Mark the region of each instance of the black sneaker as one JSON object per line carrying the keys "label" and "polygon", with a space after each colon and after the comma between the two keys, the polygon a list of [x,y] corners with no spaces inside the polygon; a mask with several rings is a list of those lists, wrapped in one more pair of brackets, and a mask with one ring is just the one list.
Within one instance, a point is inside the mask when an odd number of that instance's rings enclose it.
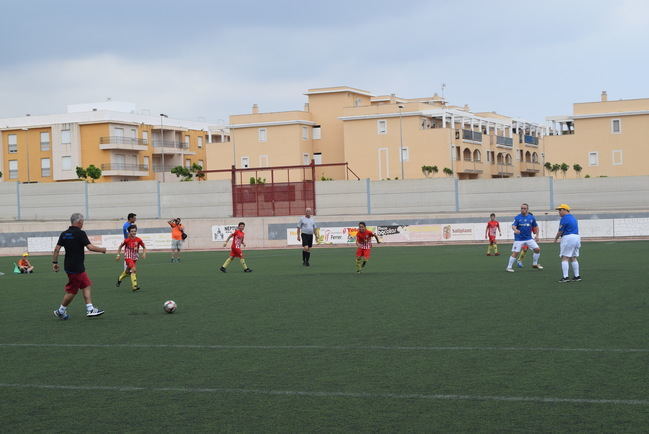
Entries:
{"label": "black sneaker", "polygon": [[138,286],[132,287],[132,291],[134,292],[139,290],[142,288],[139,285]]}
{"label": "black sneaker", "polygon": [[310,267],[310,266],[309,262],[305,262],[305,266]]}
{"label": "black sneaker", "polygon": [[222,266],[218,269],[222,272],[225,273],[226,273],[226,268]]}
{"label": "black sneaker", "polygon": [[580,281],[583,279],[579,276],[574,276],[576,277],[573,277],[571,281],[575,282]]}
{"label": "black sneaker", "polygon": [[116,287],[120,287],[121,283],[121,280],[118,279],[116,282]]}
{"label": "black sneaker", "polygon": [[253,271],[252,269],[248,268],[247,268],[243,270],[244,272],[248,273]]}
{"label": "black sneaker", "polygon": [[566,277],[561,278],[558,282],[559,283],[569,283],[570,281],[570,279]]}

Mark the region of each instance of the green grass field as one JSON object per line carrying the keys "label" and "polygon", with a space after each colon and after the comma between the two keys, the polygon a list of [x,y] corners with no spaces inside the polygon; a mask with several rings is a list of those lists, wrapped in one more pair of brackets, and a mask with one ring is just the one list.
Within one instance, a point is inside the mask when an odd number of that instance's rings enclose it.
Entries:
{"label": "green grass field", "polygon": [[[32,257],[38,271],[32,275],[3,275],[0,280],[3,297],[1,323],[0,421],[3,432],[36,431],[84,432],[99,431],[270,431],[293,432],[318,431],[597,431],[620,432],[646,431],[649,426],[649,290],[645,274],[649,242],[583,243],[581,260],[582,282],[561,284],[557,245],[543,244],[543,271],[531,270],[529,256],[525,268],[513,274],[505,273],[506,256],[486,257],[484,246],[376,247],[366,270],[358,276],[353,269],[353,249],[314,249],[311,268],[302,267],[299,250],[248,251],[248,263],[254,273],[243,273],[235,261],[224,275],[217,270],[227,255],[226,251],[185,253],[181,264],[169,264],[168,254],[154,253],[139,264],[140,293],[131,293],[128,280],[118,289],[113,284],[122,267],[111,255],[90,255],[86,260],[96,305],[107,311],[101,318],[86,318],[81,295],[71,304],[69,321],[56,320],[52,314],[63,294],[64,274],[49,272],[49,257]],[[161,304],[169,298],[179,303],[177,313],[164,314]],[[4,273],[14,258],[0,258]]]}

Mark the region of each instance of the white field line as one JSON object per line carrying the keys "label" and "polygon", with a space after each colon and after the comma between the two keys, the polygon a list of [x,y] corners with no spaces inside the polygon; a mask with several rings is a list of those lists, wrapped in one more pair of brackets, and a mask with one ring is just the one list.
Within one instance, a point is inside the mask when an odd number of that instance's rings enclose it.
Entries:
{"label": "white field line", "polygon": [[597,404],[630,405],[636,405],[645,406],[649,405],[649,400],[629,399],[601,399],[579,398],[535,397],[500,396],[486,395],[444,394],[406,393],[336,392],[308,391],[274,390],[229,388],[203,388],[181,387],[149,387],[127,386],[86,386],[43,384],[22,384],[0,383],[0,388],[40,389],[86,391],[145,392],[217,393],[229,393],[286,396],[333,397],[374,399],[409,399],[432,400],[462,400],[485,401],[525,402],[554,403]]}
{"label": "white field line", "polygon": [[649,353],[649,349],[635,348],[572,348],[550,347],[509,347],[487,346],[483,347],[475,346],[370,346],[336,345],[331,346],[323,345],[210,345],[188,344],[82,344],[30,343],[0,343],[0,347],[24,347],[47,348],[143,348],[217,350],[320,350],[343,351],[465,351],[489,351],[496,352],[500,351],[519,352],[572,352],[595,353]]}

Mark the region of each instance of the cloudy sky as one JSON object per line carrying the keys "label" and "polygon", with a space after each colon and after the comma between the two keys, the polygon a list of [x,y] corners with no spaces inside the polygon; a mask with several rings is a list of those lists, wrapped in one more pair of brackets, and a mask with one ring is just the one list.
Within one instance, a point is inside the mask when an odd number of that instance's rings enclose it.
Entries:
{"label": "cloudy sky", "polygon": [[278,111],[302,108],[307,88],[345,85],[364,89],[376,94],[394,93],[405,98],[429,96],[446,84],[445,95],[451,104],[469,104],[474,111],[494,111],[541,122],[545,116],[570,113],[573,102],[598,100],[601,90],[607,90],[610,99],[649,97],[649,2],[642,0],[610,1],[595,0],[487,1],[281,0],[254,1],[162,0],[0,0],[0,117],[63,112],[66,104],[102,101],[107,98],[138,103],[138,107],[185,119],[226,120],[229,114],[247,113],[254,102],[264,111]]}

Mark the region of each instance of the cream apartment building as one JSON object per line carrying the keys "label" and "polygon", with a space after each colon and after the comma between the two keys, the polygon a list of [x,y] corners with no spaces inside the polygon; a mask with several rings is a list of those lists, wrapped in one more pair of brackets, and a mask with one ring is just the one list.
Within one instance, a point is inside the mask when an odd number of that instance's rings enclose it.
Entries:
{"label": "cream apartment building", "polygon": [[[466,106],[451,106],[440,96],[410,99],[389,95],[378,96],[364,90],[350,87],[310,88],[306,93],[308,100],[303,110],[261,113],[255,104],[250,114],[232,115],[230,119],[231,143],[215,147],[207,153],[211,168],[284,166],[307,164],[312,160],[318,165],[329,163],[348,163],[351,170],[359,177],[372,180],[453,176],[463,179],[502,177],[542,176],[543,144],[547,126],[490,112],[474,113]],[[318,177],[342,179],[352,176],[343,169],[322,167],[318,172]],[[421,166],[437,166],[439,173],[424,174]],[[226,178],[228,174],[213,174],[213,178]],[[221,156],[231,154],[229,162]],[[443,174],[445,167],[450,174]]]}
{"label": "cream apartment building", "polygon": [[[648,175],[647,162],[649,158],[649,98],[620,100],[609,101],[605,90],[601,95],[600,101],[573,104],[573,115],[547,117],[552,135],[546,137],[546,161],[553,163],[566,163],[571,167],[565,175],[568,178],[583,177]],[[582,168],[581,174],[573,170],[573,164],[579,164]],[[563,178],[563,173],[555,175]]]}
{"label": "cream apartment building", "polygon": [[86,167],[92,164],[102,169],[102,176],[98,182],[163,179],[168,182],[179,179],[168,171],[175,166],[191,167],[194,163],[206,168],[208,147],[215,143],[230,140],[226,130],[204,123],[171,118],[164,115],[155,116],[137,111],[134,104],[114,101],[98,103],[70,105],[66,113],[38,116],[27,116],[0,119],[0,170],[3,174],[0,182],[51,182],[77,180],[76,166]]}

